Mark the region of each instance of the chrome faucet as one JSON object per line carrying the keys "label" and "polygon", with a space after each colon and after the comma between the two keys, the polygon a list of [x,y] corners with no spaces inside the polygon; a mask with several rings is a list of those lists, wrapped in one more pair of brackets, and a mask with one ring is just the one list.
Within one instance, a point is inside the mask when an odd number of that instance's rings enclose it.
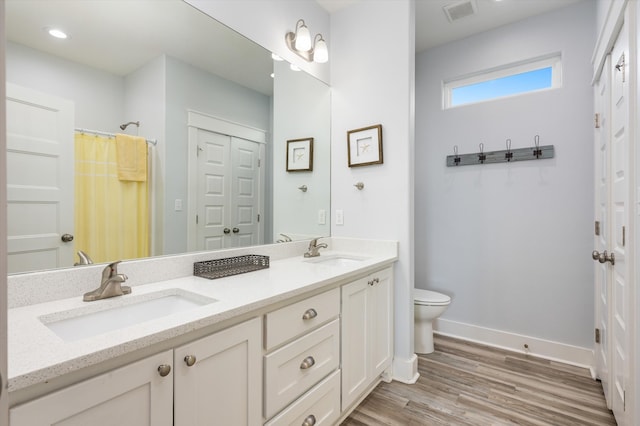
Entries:
{"label": "chrome faucet", "polygon": [[84,294],[83,299],[85,301],[93,301],[122,295],[131,293],[131,287],[120,285],[128,279],[127,275],[117,273],[117,264],[121,262],[119,261],[108,264],[103,270],[101,283],[99,288]]}
{"label": "chrome faucet", "polygon": [[311,240],[309,244],[308,251],[304,253],[304,257],[306,258],[319,256],[320,254],[318,250],[321,248],[326,248],[328,247],[326,243],[322,243],[318,244],[317,242],[319,238],[319,237]]}

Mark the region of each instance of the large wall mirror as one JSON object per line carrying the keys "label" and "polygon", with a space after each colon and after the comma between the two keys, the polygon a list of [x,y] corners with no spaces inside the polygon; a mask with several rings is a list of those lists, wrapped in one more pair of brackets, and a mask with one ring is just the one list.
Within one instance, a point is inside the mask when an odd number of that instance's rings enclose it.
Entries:
{"label": "large wall mirror", "polygon": [[[7,151],[9,273],[14,273],[71,266],[81,261],[80,250],[96,263],[144,257],[263,244],[330,235],[330,91],[326,84],[300,71],[181,0],[82,1],[78,0],[7,0],[6,5]],[[68,32],[68,39],[53,39],[46,30],[57,27]],[[312,167],[290,169],[287,158],[311,162]],[[306,144],[287,141],[312,141],[312,152]]]}

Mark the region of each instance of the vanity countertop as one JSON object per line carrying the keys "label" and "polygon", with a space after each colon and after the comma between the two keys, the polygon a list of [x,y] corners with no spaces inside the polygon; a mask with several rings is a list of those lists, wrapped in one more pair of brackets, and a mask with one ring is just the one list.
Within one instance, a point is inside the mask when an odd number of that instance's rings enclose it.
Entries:
{"label": "vanity countertop", "polygon": [[[341,255],[367,258],[361,261],[338,266],[313,262],[300,256],[271,261],[268,269],[213,280],[190,276],[134,286],[132,294],[93,302],[83,302],[81,293],[76,297],[13,308],[8,310],[8,348],[9,392],[23,389],[61,376],[209,326],[255,311],[296,296],[311,292],[392,264],[397,260],[397,246],[393,245],[394,249],[368,254],[362,252],[322,251],[321,258]],[[123,328],[74,341],[65,341],[44,325],[40,318],[72,311],[100,310],[129,303],[134,299],[141,300],[154,298],[160,292],[171,294],[175,289],[214,299],[216,302]]]}

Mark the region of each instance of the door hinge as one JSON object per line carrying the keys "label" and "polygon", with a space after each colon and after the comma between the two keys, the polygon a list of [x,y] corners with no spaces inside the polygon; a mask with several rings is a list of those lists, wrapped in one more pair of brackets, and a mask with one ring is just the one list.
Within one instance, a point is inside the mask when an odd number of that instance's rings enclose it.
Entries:
{"label": "door hinge", "polygon": [[595,234],[596,236],[600,236],[600,221],[595,221]]}
{"label": "door hinge", "polygon": [[257,222],[260,222],[260,214],[258,214],[257,217]]}
{"label": "door hinge", "polygon": [[595,343],[598,343],[598,345],[601,341],[601,337],[600,330],[599,328],[595,328]]}
{"label": "door hinge", "polygon": [[595,127],[596,129],[600,128],[600,115],[599,113],[595,113]]}
{"label": "door hinge", "polygon": [[626,244],[626,227],[624,226],[622,226],[622,246],[624,247]]}
{"label": "door hinge", "polygon": [[196,215],[195,220],[196,218],[196,224],[198,224],[199,220],[199,218],[197,214]]}
{"label": "door hinge", "polygon": [[257,162],[258,161],[258,163],[257,163],[259,168],[260,166],[261,168],[261,159],[258,158]]}
{"label": "door hinge", "polygon": [[626,390],[624,390],[623,393],[623,411],[626,411]]}

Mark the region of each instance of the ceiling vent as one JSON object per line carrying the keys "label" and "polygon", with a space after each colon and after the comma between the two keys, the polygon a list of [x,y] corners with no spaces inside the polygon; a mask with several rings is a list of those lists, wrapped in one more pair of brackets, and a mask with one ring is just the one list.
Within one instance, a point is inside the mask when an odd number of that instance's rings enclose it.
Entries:
{"label": "ceiling vent", "polygon": [[467,1],[458,2],[447,5],[443,7],[444,12],[450,22],[453,22],[468,16],[474,15],[477,11],[476,0],[465,0]]}

